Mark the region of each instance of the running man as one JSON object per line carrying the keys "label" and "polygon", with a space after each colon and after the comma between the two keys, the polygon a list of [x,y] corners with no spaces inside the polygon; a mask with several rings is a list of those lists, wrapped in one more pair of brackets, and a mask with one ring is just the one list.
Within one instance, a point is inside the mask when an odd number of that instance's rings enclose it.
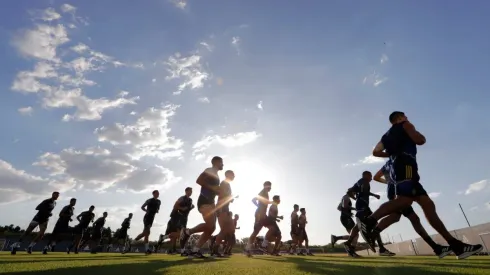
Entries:
{"label": "running man", "polygon": [[[176,247],[176,243],[179,237],[181,230],[186,228],[189,213],[194,207],[193,203],[191,196],[193,191],[191,187],[187,187],[185,190],[185,195],[180,197],[175,203],[172,211],[170,215],[170,219],[167,225],[166,233],[162,237],[162,244],[165,239],[170,238],[170,240],[172,247],[169,251],[169,254],[175,254],[177,251]],[[185,254],[185,250],[184,247],[181,247],[181,255]],[[158,245],[161,245],[160,240]]]}
{"label": "running man", "polygon": [[376,227],[377,221],[384,217],[407,208],[415,201],[421,206],[429,223],[447,242],[452,250],[456,255],[458,259],[463,259],[480,252],[483,248],[481,244],[475,245],[467,244],[460,241],[455,238],[449,233],[437,214],[434,203],[430,198],[420,182],[420,177],[418,173],[418,165],[416,160],[417,146],[425,145],[426,139],[421,133],[416,130],[415,126],[411,123],[403,112],[396,111],[389,115],[389,119],[392,126],[382,137],[373,150],[373,156],[391,159],[391,177],[396,185],[396,198],[381,205],[377,211],[360,221],[360,231],[362,236],[374,251],[373,240],[379,236],[380,228]]}
{"label": "running man", "polygon": [[[436,243],[433,240],[428,234],[422,225],[418,216],[415,212],[411,205],[401,211],[391,214],[387,217],[383,218],[377,227],[380,232],[389,227],[390,225],[399,221],[402,215],[406,217],[411,223],[414,229],[424,240],[433,250],[436,255],[440,258],[443,258],[448,255],[452,252],[449,246],[443,246]],[[394,200],[396,196],[395,191],[396,187],[390,176],[391,166],[391,160],[388,160],[384,166],[376,173],[373,179],[378,182],[385,184],[387,184],[387,194],[389,201]]]}
{"label": "running man", "polygon": [[254,228],[252,233],[249,238],[249,240],[246,246],[245,251],[248,257],[252,257],[252,251],[253,245],[257,236],[261,230],[267,223],[267,211],[268,205],[272,203],[269,199],[269,193],[271,190],[271,185],[272,185],[270,181],[266,181],[263,185],[263,189],[252,201],[257,208],[255,215],[255,219]]}
{"label": "running man", "polygon": [[281,245],[282,235],[277,223],[278,222],[283,219],[283,216],[278,216],[278,206],[280,203],[280,197],[277,195],[273,196],[271,207],[269,207],[268,215],[265,220],[267,221],[263,223],[263,226],[267,226],[268,230],[261,245],[261,250],[265,253],[269,253],[268,246],[270,242],[274,242],[274,246],[272,251],[270,254],[274,256],[280,256],[279,251]]}
{"label": "running man", "polygon": [[39,227],[39,233],[32,240],[27,249],[27,253],[32,254],[32,249],[35,245],[37,241],[42,239],[47,228],[49,219],[52,215],[52,211],[56,205],[56,201],[59,196],[59,192],[53,192],[51,198],[47,199],[42,202],[35,208],[38,212],[34,217],[28,226],[26,230],[21,236],[16,243],[13,244],[11,248],[11,254],[15,255],[18,249],[21,245],[25,236],[29,236],[36,227]]}
{"label": "running man", "polygon": [[229,206],[233,201],[231,188],[230,183],[234,180],[235,176],[234,172],[230,170],[225,172],[225,180],[221,182],[219,189],[220,189],[216,211],[218,218],[218,222],[220,227],[220,231],[213,242],[214,244],[211,249],[211,256],[219,257],[219,258],[224,256],[219,253],[219,248],[221,244],[226,238],[228,236],[232,234],[233,222],[232,218],[230,216],[230,211]]}
{"label": "running man", "polygon": [[185,247],[188,239],[193,234],[202,232],[201,236],[193,248],[190,256],[197,258],[206,258],[201,252],[202,246],[209,240],[216,228],[215,198],[219,191],[220,180],[217,172],[223,170],[223,159],[217,156],[212,158],[211,162],[212,166],[201,173],[196,182],[197,184],[201,186],[201,191],[197,203],[197,207],[203,218],[204,222],[191,229],[182,229],[181,234],[181,247]]}
{"label": "running man", "polygon": [[348,189],[346,193],[342,198],[337,208],[341,213],[340,220],[342,224],[346,230],[350,235],[339,236],[331,235],[331,244],[333,249],[335,244],[339,240],[345,240],[344,245],[346,251],[350,256],[355,258],[360,257],[355,251],[355,247],[357,243],[359,229],[355,226],[356,224],[352,218],[353,215],[352,212],[356,208],[352,207],[352,203],[351,198],[355,200],[355,195],[352,189]]}
{"label": "running man", "polygon": [[69,201],[69,205],[67,205],[60,211],[58,220],[57,221],[51,234],[46,246],[45,246],[43,250],[43,254],[47,254],[48,250],[54,253],[56,242],[60,239],[61,235],[66,235],[72,233],[69,224],[72,220],[72,216],[74,215],[74,207],[76,204],[77,199],[73,198]]}
{"label": "running man", "polygon": [[159,191],[155,189],[152,193],[152,198],[145,201],[141,208],[145,213],[143,220],[144,228],[142,233],[137,236],[134,240],[135,242],[140,240],[140,239],[144,238],[145,255],[149,255],[152,252],[149,247],[149,237],[151,232],[151,228],[153,224],[156,214],[160,211],[161,202],[159,199]]}
{"label": "running man", "polygon": [[[308,222],[306,216],[306,212],[305,208],[301,208],[300,211],[301,215],[299,217],[299,238],[298,242],[300,246],[301,246],[304,241],[305,245],[306,255],[311,256],[315,256],[310,252],[309,247],[309,242],[306,230],[306,225]],[[300,252],[300,255],[304,255],[303,252]]]}
{"label": "running man", "polygon": [[67,254],[70,254],[70,252],[73,248],[75,254],[79,254],[78,253],[80,247],[80,243],[85,234],[85,236],[90,233],[87,230],[91,222],[93,222],[95,215],[93,212],[95,208],[94,205],[90,206],[88,211],[85,211],[79,214],[76,218],[79,223],[79,224],[74,227],[73,230],[73,239],[72,244],[68,247],[67,248]]}
{"label": "running man", "polygon": [[226,246],[224,254],[227,256],[231,256],[232,254],[232,252],[231,252],[233,248],[236,243],[236,236],[235,234],[236,230],[241,229],[238,226],[239,215],[237,214],[234,215],[234,218],[232,218],[233,216],[233,214],[230,210],[229,214],[231,219],[233,219],[232,222],[232,228],[231,232],[232,232],[228,237],[227,242],[227,246]]}
{"label": "running man", "polygon": [[[132,213],[129,213],[128,217],[124,219],[120,229],[115,232],[118,233],[114,235],[115,243],[117,246],[117,250],[121,251],[121,254],[124,254],[130,251],[131,246],[130,245],[128,231],[129,227],[130,229],[131,222],[133,215]],[[122,242],[123,247],[122,250],[120,248]]]}
{"label": "running man", "polygon": [[288,250],[290,255],[297,253],[297,248],[299,236],[299,218],[298,213],[299,209],[299,205],[295,204],[293,207],[293,211],[291,214],[291,228],[290,235],[292,239],[290,246]]}
{"label": "running man", "polygon": [[[361,178],[352,188],[353,191],[356,192],[356,217],[358,221],[365,219],[365,217],[369,216],[372,212],[369,206],[369,200],[370,196],[380,199],[379,195],[371,193],[370,190],[370,183],[372,180],[372,174],[368,171],[364,171]],[[379,248],[379,256],[395,256],[395,253],[391,252],[385,248],[381,238],[379,235],[376,238]],[[348,252],[350,256],[351,253]]]}
{"label": "running man", "polygon": [[89,241],[89,245],[91,252],[91,254],[96,254],[101,240],[102,238],[102,234],[108,213],[104,212],[102,217],[99,217],[93,224],[91,237]]}

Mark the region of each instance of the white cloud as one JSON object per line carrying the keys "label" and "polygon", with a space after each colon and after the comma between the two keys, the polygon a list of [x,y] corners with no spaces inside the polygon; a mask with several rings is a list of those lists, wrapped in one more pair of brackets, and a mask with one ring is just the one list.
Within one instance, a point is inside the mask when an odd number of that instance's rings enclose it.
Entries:
{"label": "white cloud", "polygon": [[483,180],[470,184],[465,192],[466,195],[468,195],[472,193],[481,191],[487,187],[488,181],[486,180]]}
{"label": "white cloud", "polygon": [[54,8],[48,8],[44,10],[42,10],[30,11],[30,13],[33,17],[35,19],[39,19],[48,22],[60,19],[61,17],[61,15],[60,14],[56,12]]}
{"label": "white cloud", "polygon": [[210,102],[209,98],[205,97],[202,97],[198,98],[198,101],[204,103],[210,103]]}
{"label": "white cloud", "polygon": [[211,52],[213,51],[213,47],[209,44],[206,42],[200,42],[200,45],[204,47],[210,52]]}
{"label": "white cloud", "polygon": [[170,118],[174,116],[178,106],[174,105],[168,105],[161,108],[150,108],[141,114],[140,118],[133,124],[127,125],[117,123],[111,126],[106,126],[96,129],[95,132],[100,142],[107,142],[115,146],[119,146],[128,150],[130,155],[134,158],[140,158],[144,156],[153,156],[162,159],[181,157],[183,153],[183,141],[170,135],[171,129],[169,125]]}
{"label": "white cloud", "polygon": [[164,63],[168,66],[167,71],[171,74],[165,78],[168,80],[175,79],[180,79],[181,81],[176,92],[173,94],[178,94],[182,93],[186,89],[198,89],[203,87],[205,81],[208,79],[209,75],[203,68],[200,62],[201,56],[194,54],[183,58],[179,52],[174,55],[169,57],[168,61]]}
{"label": "white cloud", "polygon": [[25,171],[16,169],[9,163],[3,160],[0,160],[0,204],[23,200],[34,197],[40,196],[44,196],[56,190],[62,192],[72,187],[68,182],[61,184],[54,181],[29,174]]}
{"label": "white cloud", "polygon": [[439,197],[441,194],[440,192],[432,192],[428,194],[429,197],[434,199]]}
{"label": "white cloud", "polygon": [[259,110],[263,110],[263,102],[261,101],[259,101],[258,105],[257,103],[257,107]]}
{"label": "white cloud", "polygon": [[477,206],[473,206],[475,207],[471,207],[470,210],[472,212],[479,210],[479,207]]}
{"label": "white cloud", "polygon": [[383,64],[389,61],[389,59],[387,55],[386,54],[382,54],[380,61],[381,64]]}
{"label": "white cloud", "polygon": [[64,26],[60,24],[52,26],[41,24],[37,24],[34,29],[26,30],[16,37],[14,38],[13,43],[21,54],[27,57],[32,57],[43,60],[58,62],[59,60],[56,55],[56,51],[59,46],[69,41],[68,35]]}
{"label": "white cloud", "polygon": [[233,135],[217,136],[219,135],[209,136],[204,137],[193,145],[193,155],[197,161],[197,159],[201,159],[205,157],[205,151],[214,144],[218,144],[227,147],[238,147],[243,146],[249,143],[253,142],[258,139],[261,135],[254,131],[249,132],[241,132]]}
{"label": "white cloud", "polygon": [[234,47],[237,52],[237,53],[239,56],[241,52],[240,49],[241,40],[240,37],[236,36],[234,37],[232,37],[231,43],[233,47]]}
{"label": "white cloud", "polygon": [[63,13],[74,13],[76,11],[76,7],[73,6],[69,4],[64,3],[66,4],[61,5],[61,7],[60,8]]}
{"label": "white cloud", "polygon": [[80,43],[76,45],[70,48],[77,53],[79,53],[80,54],[85,52],[89,50],[89,47],[86,45],[82,43]]}
{"label": "white cloud", "polygon": [[375,71],[373,71],[373,73],[363,78],[363,84],[372,85],[375,87],[377,87],[382,84],[386,82],[388,79],[388,78]]}
{"label": "white cloud", "polygon": [[32,115],[33,110],[34,109],[30,106],[27,107],[19,108],[18,111],[21,115],[28,115],[28,116]]}
{"label": "white cloud", "polygon": [[171,3],[176,7],[183,10],[184,9],[186,8],[187,4],[187,0],[170,0]]}
{"label": "white cloud", "polygon": [[369,165],[374,164],[378,164],[385,163],[387,159],[375,157],[371,155],[366,157],[365,157],[362,159],[361,159],[355,163],[349,164],[344,165],[344,167],[350,166]]}
{"label": "white cloud", "polygon": [[[74,120],[78,121],[89,120],[99,120],[104,112],[111,109],[122,107],[129,104],[135,104],[139,97],[110,99],[104,98],[89,98],[83,93],[82,86],[95,86],[95,81],[86,79],[85,75],[90,72],[102,72],[106,69],[106,65],[135,67],[139,64],[126,64],[106,54],[90,49],[86,44],[78,43],[70,48],[74,53],[81,55],[69,61],[62,60],[57,54],[57,50],[70,40],[65,28],[60,24],[51,26],[35,23],[34,28],[23,32],[13,40],[13,44],[21,54],[27,57],[32,57],[38,60],[32,72],[26,70],[18,72],[10,89],[24,93],[39,93],[43,108],[75,108],[74,112],[63,116],[64,121]],[[61,7],[62,12],[74,13],[75,7],[66,4]]]}

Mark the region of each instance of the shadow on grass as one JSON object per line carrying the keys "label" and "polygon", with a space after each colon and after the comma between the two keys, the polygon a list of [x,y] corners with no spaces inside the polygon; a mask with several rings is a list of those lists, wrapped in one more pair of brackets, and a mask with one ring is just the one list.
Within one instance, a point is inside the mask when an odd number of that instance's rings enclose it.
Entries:
{"label": "shadow on grass", "polygon": [[54,254],[52,253],[47,256],[39,255],[24,255],[20,257],[16,255],[10,255],[0,258],[0,265],[4,264],[19,263],[28,263],[51,262],[76,261],[80,260],[87,261],[117,260],[131,259],[141,259],[147,257],[146,255],[142,254],[126,255],[103,257],[99,257],[95,255],[87,257],[88,254],[82,254],[86,256],[71,255],[62,257],[54,257],[61,254]]}
{"label": "shadow on grass", "polygon": [[[424,265],[425,266],[415,266],[419,263],[413,263],[413,265],[406,265],[406,263],[401,263],[401,265],[391,266],[372,266],[373,261],[366,261],[364,265],[362,264],[353,265],[356,261],[346,262],[348,261],[332,261],[331,258],[327,260],[311,259],[295,257],[289,257],[277,258],[265,257],[260,260],[287,263],[295,263],[298,271],[318,275],[330,274],[341,275],[369,275],[373,274],[380,275],[390,275],[394,274],[399,275],[412,275],[416,274],[433,275],[454,275],[454,272],[449,272],[437,270],[432,270]],[[454,263],[454,267],[461,268],[468,268],[468,272],[459,274],[472,274],[472,268],[482,268],[478,266],[459,266]],[[393,261],[376,261],[383,264],[396,264],[396,258],[393,258]],[[435,265],[429,265],[432,266],[442,267]],[[445,264],[443,267],[447,267]]]}
{"label": "shadow on grass", "polygon": [[124,263],[124,262],[105,265],[100,265],[76,267],[59,268],[41,271],[37,270],[2,273],[2,274],[19,275],[64,275],[68,274],[73,275],[101,274],[106,275],[122,275],[143,274],[147,275],[156,274],[167,274],[166,268],[182,265],[186,265],[201,264],[207,262],[223,261],[208,258],[206,259],[198,259],[194,260],[185,258],[185,259],[173,261],[165,261],[164,259],[158,260],[154,259],[133,263]]}

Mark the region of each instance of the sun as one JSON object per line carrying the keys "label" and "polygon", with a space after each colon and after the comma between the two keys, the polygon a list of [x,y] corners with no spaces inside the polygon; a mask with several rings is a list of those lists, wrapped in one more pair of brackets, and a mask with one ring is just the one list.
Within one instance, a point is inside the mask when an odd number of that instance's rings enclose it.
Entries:
{"label": "sun", "polygon": [[239,213],[242,215],[253,216],[255,208],[251,201],[262,189],[264,181],[270,181],[274,184],[276,177],[275,172],[260,161],[253,161],[242,161],[234,163],[230,163],[229,166],[235,173],[235,179],[232,185],[232,191],[234,196],[240,196],[231,204],[232,211]]}

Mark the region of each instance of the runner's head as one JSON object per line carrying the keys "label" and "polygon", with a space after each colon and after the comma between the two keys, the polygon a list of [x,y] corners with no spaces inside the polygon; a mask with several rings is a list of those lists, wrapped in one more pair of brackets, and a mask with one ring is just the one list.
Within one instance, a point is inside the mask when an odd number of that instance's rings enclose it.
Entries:
{"label": "runner's head", "polygon": [[132,219],[133,215],[132,213],[129,213],[128,218],[131,219]]}
{"label": "runner's head", "polygon": [[92,206],[89,207],[89,212],[93,212],[95,208],[96,207],[92,205]]}
{"label": "runner's head", "polygon": [[295,212],[299,211],[299,205],[295,204],[294,206],[294,210]]}
{"label": "runner's head", "polygon": [[57,200],[59,196],[60,193],[56,191],[52,193],[52,197],[50,197],[54,200]]}
{"label": "runner's head", "polygon": [[74,198],[70,199],[70,203],[69,201],[70,206],[73,206],[71,207],[75,206],[77,201],[76,198]]}
{"label": "runner's head", "polygon": [[367,171],[364,171],[362,174],[362,178],[365,180],[370,182],[371,180],[372,182],[372,176],[371,172]]}
{"label": "runner's head", "polygon": [[157,190],[155,190],[152,192],[153,198],[158,199],[159,197],[159,191]]}
{"label": "runner's head", "polygon": [[190,187],[188,187],[185,189],[185,193],[187,197],[190,197],[192,194],[193,189]]}
{"label": "runner's head", "polygon": [[239,215],[237,214],[234,215],[235,220],[238,220],[239,219]]}
{"label": "runner's head", "polygon": [[400,111],[396,111],[392,113],[391,113],[389,117],[389,120],[391,124],[395,124],[400,123],[406,121],[408,121],[408,119],[404,113]]}
{"label": "runner's head", "polygon": [[224,167],[223,160],[221,157],[217,156],[216,156],[214,157],[213,157],[211,161],[212,167],[218,170],[223,170],[223,165]]}
{"label": "runner's head", "polygon": [[265,181],[263,185],[265,190],[268,192],[272,191],[271,190],[271,185],[272,185],[270,181]]}
{"label": "runner's head", "polygon": [[349,197],[353,198],[355,194],[354,190],[351,188],[349,188],[346,192],[346,193]]}
{"label": "runner's head", "polygon": [[306,212],[305,208],[301,208],[300,210],[301,214],[306,214]]}
{"label": "runner's head", "polygon": [[280,204],[280,196],[276,195],[272,197],[272,199],[274,203],[279,204]]}
{"label": "runner's head", "polygon": [[226,180],[229,181],[233,181],[235,177],[235,175],[233,171],[231,170],[227,170],[225,173]]}
{"label": "runner's head", "polygon": [[105,213],[104,211],[103,216],[105,219],[108,215],[108,213],[106,212]]}
{"label": "runner's head", "polygon": [[228,214],[231,219],[233,216],[233,215],[232,211],[229,211]]}

